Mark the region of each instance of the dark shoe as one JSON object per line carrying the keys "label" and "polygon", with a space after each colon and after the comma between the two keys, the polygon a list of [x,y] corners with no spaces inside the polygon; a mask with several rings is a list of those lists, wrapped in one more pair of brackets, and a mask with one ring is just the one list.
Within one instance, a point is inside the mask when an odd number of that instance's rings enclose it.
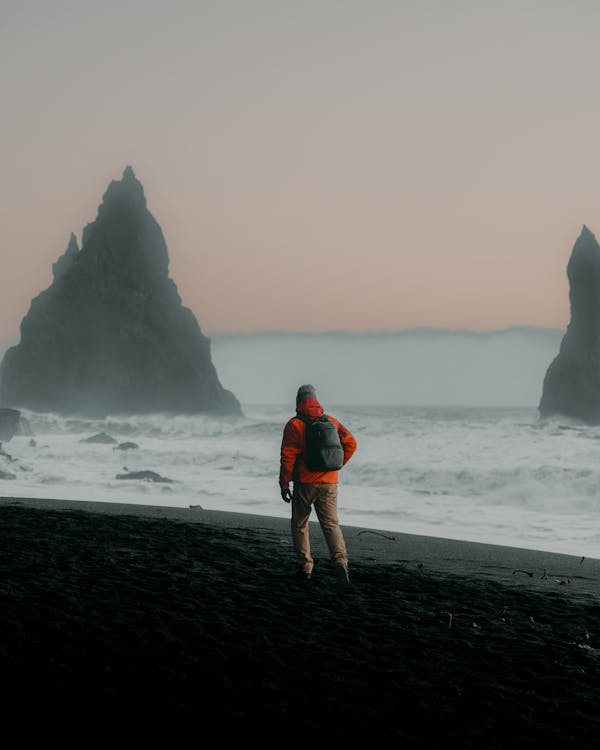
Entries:
{"label": "dark shoe", "polygon": [[296,581],[303,583],[308,583],[311,578],[311,574],[301,569],[298,569],[291,574],[290,577],[291,580]]}
{"label": "dark shoe", "polygon": [[335,571],[337,579],[339,585],[345,587],[350,585],[350,581],[349,574],[347,566],[338,563],[335,567]]}

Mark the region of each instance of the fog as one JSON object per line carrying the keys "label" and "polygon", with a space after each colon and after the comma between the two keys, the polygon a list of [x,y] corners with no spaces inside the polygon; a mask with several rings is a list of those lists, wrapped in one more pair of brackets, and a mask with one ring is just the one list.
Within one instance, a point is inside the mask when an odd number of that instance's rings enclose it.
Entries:
{"label": "fog", "polygon": [[[557,329],[521,327],[485,333],[464,330],[432,329],[412,329],[391,333],[323,333],[319,334],[275,332],[252,334],[210,334],[212,359],[222,385],[233,392],[242,404],[283,404],[293,402],[298,384],[314,383],[324,404],[502,406],[538,407],[546,368],[558,352],[564,331]],[[0,340],[0,357],[16,341]]]}
{"label": "fog", "polygon": [[557,329],[521,327],[486,333],[440,329],[413,329],[392,333],[351,334],[343,333],[302,334],[294,333],[264,333],[251,335],[211,334],[212,357],[222,384],[233,392],[243,404],[293,403],[297,386],[303,383],[314,383],[323,404],[408,405],[513,406],[537,407],[542,393],[543,380],[547,367],[557,354],[564,331]]}

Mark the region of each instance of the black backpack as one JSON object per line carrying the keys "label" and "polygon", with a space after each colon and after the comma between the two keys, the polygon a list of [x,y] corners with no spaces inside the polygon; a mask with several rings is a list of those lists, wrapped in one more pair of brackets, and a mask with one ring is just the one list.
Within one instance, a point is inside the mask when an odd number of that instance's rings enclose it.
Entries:
{"label": "black backpack", "polygon": [[311,419],[303,415],[298,414],[295,416],[306,424],[306,444],[305,459],[307,467],[312,471],[324,472],[338,470],[342,468],[344,460],[344,450],[341,444],[337,427],[334,423],[330,421],[327,415],[323,415],[315,419]]}

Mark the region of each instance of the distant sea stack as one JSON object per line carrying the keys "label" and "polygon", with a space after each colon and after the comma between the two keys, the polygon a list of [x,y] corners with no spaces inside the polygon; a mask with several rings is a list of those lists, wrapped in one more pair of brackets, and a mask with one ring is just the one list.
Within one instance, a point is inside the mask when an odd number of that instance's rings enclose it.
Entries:
{"label": "distant sea stack", "polygon": [[210,341],[202,333],[193,312],[183,306],[175,284],[168,276],[168,253],[162,230],[147,208],[143,187],[128,165],[120,181],[112,181],[105,192],[95,221],[83,229],[81,250],[72,234],[65,253],[53,264],[53,283],[33,300],[21,324],[20,344],[7,350],[0,366],[0,405],[84,416],[162,412],[185,414],[242,415],[237,398],[220,384],[210,353]]}
{"label": "distant sea stack", "polygon": [[571,319],[561,343],[559,354],[551,363],[545,375],[539,410],[541,416],[563,415],[577,419],[589,424],[600,424],[600,246],[592,232],[585,225],[574,246],[567,267],[567,274],[570,286],[570,296]]}

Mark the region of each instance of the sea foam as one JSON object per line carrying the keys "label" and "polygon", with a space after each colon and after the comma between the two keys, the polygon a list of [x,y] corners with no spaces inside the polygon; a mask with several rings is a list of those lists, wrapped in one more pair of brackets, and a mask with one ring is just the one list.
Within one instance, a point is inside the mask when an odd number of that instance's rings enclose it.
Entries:
{"label": "sea foam", "polygon": [[[598,491],[600,484],[600,428],[588,427],[563,419],[541,420],[535,409],[521,408],[337,406],[329,410],[357,436],[358,451],[340,474],[339,513],[341,524],[536,549],[600,558]],[[35,435],[15,437],[3,447],[13,459],[0,458],[0,468],[17,475],[15,479],[0,480],[0,491],[4,497],[32,497],[190,507],[287,517],[290,507],[281,501],[278,486],[279,456],[283,426],[292,413],[286,405],[245,406],[243,417],[219,420],[203,416],[144,415],[90,420],[24,412]],[[99,432],[108,432],[117,442],[134,441],[139,449],[118,451],[115,445],[81,442]],[[150,470],[173,483],[117,479],[118,473]]]}

